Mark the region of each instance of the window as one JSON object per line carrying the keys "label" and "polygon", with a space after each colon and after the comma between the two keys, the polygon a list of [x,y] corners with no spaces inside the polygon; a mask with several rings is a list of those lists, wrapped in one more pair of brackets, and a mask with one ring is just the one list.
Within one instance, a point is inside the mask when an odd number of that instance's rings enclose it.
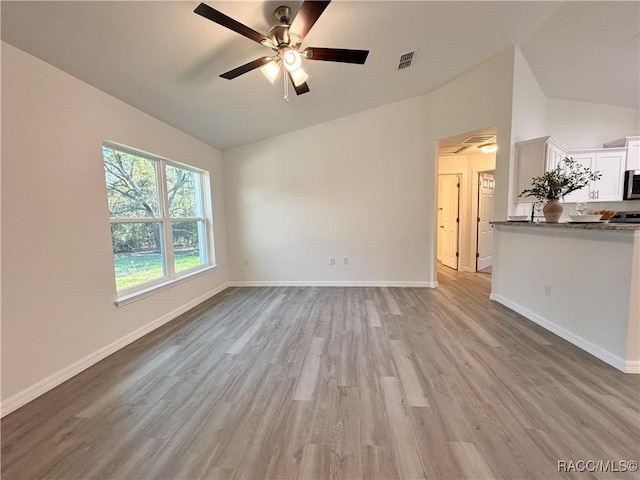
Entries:
{"label": "window", "polygon": [[210,215],[207,206],[209,180],[206,172],[117,145],[104,142],[103,152],[111,227],[116,286],[119,294],[125,294],[168,282],[206,268],[211,265],[212,240]]}

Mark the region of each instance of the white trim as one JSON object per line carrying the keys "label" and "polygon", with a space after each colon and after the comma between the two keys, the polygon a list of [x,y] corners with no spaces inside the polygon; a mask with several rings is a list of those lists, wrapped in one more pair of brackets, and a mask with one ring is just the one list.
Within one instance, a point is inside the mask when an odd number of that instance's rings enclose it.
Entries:
{"label": "white trim", "polygon": [[503,305],[560,337],[615,368],[625,373],[640,373],[640,362],[632,361],[627,361],[623,358],[566,329],[515,303],[497,294],[491,293],[489,298]]}
{"label": "white trim", "polygon": [[320,287],[391,287],[414,288],[436,288],[438,284],[437,281],[430,282],[408,281],[231,281],[228,286],[237,287],[282,287],[297,286]]}
{"label": "white trim", "polygon": [[117,307],[119,308],[165,290],[170,287],[186,282],[198,276],[209,272],[217,268],[217,265],[207,265],[205,266],[198,266],[180,273],[176,276],[167,280],[164,278],[158,279],[160,280],[142,289],[136,289],[131,292],[127,292],[118,297],[114,302]]}
{"label": "white trim", "polygon": [[625,364],[625,373],[636,374],[640,374],[640,361],[626,361]]}
{"label": "white trim", "polygon": [[97,363],[101,360],[121,349],[194,307],[228,288],[229,284],[225,283],[202,295],[123,337],[79,360],[8,398],[0,404],[0,417],[3,417],[28,403],[71,378]]}

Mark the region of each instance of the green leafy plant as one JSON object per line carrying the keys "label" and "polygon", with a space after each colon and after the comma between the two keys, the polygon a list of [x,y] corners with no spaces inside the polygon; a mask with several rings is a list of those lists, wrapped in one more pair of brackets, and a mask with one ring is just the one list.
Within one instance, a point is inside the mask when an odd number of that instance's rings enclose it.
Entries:
{"label": "green leafy plant", "polygon": [[600,171],[592,172],[590,168],[584,166],[578,163],[571,158],[565,157],[555,168],[545,173],[541,176],[532,178],[531,188],[523,190],[518,197],[532,196],[540,200],[556,199],[587,186],[589,182],[598,180],[602,177]]}

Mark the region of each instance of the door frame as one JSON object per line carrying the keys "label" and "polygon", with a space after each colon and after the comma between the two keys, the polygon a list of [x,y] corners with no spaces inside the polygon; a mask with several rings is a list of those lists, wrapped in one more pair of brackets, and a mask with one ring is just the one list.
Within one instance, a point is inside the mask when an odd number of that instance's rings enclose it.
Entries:
{"label": "door frame", "polygon": [[490,169],[472,169],[472,173],[474,181],[472,187],[472,209],[475,228],[472,229],[471,237],[473,247],[472,252],[474,259],[472,263],[475,272],[478,272],[478,242],[479,234],[478,236],[479,222],[476,220],[479,218],[480,178],[481,174],[486,173],[492,173],[494,176],[494,183],[495,181],[495,168]]}

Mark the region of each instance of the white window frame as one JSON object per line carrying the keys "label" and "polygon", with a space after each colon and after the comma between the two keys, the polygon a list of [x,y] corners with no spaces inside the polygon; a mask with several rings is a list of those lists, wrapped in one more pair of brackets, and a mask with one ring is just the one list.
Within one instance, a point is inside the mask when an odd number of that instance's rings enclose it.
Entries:
{"label": "white window frame", "polygon": [[[158,207],[158,217],[110,217],[110,225],[121,223],[160,223],[162,232],[161,239],[165,274],[160,278],[129,287],[121,290],[117,290],[116,305],[122,306],[208,271],[216,267],[214,252],[213,221],[212,216],[210,182],[209,172],[201,169],[153,154],[135,149],[112,141],[102,141],[102,147],[114,150],[150,161],[154,164],[156,175],[156,188]],[[196,184],[196,194],[201,199],[197,209],[201,215],[194,217],[169,217],[169,210],[166,171],[167,166],[183,169],[197,174],[199,180]],[[176,272],[175,269],[172,226],[173,222],[196,222],[199,229],[199,239],[204,240],[204,245],[200,245],[200,258],[201,264],[194,267]],[[114,286],[115,284],[115,269],[114,271]]]}

